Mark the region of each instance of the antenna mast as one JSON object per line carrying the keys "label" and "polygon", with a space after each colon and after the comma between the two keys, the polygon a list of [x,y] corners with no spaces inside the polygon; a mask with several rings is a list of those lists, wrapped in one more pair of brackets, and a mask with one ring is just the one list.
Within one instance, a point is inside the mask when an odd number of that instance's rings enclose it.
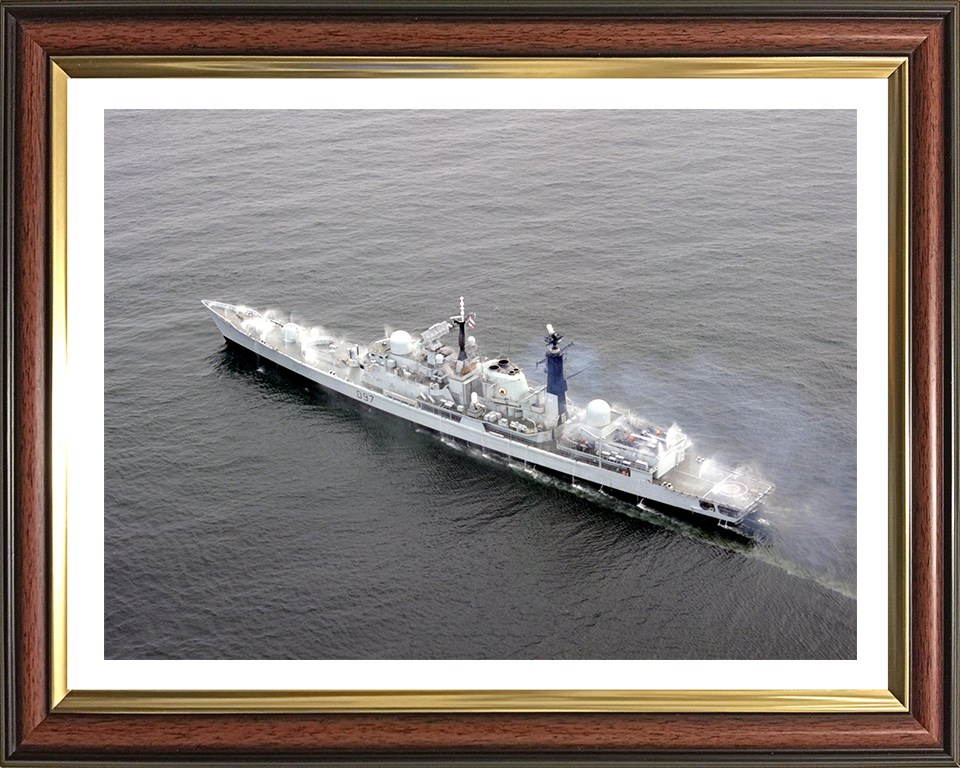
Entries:
{"label": "antenna mast", "polygon": [[546,325],[547,333],[544,341],[548,346],[546,354],[547,370],[547,383],[546,390],[548,394],[556,397],[557,403],[557,417],[561,424],[567,419],[567,411],[565,395],[567,385],[563,370],[563,354],[564,350],[559,348],[559,343],[564,335],[557,333],[551,323]]}
{"label": "antenna mast", "polygon": [[468,358],[465,349],[465,327],[468,323],[473,329],[474,325],[475,317],[471,312],[468,316],[465,312],[464,296],[460,296],[460,312],[459,316],[454,316],[450,318],[451,322],[459,326],[459,352],[458,361],[464,361]]}

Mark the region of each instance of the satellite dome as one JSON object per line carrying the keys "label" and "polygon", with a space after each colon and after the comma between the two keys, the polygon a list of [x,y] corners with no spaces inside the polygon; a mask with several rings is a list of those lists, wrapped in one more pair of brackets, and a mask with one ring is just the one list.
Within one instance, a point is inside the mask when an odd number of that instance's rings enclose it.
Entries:
{"label": "satellite dome", "polygon": [[390,351],[395,354],[404,355],[409,354],[412,348],[413,341],[411,336],[408,332],[401,330],[397,330],[392,333],[390,337]]}
{"label": "satellite dome", "polygon": [[295,323],[288,323],[282,326],[282,337],[285,342],[293,343],[298,340],[301,329],[299,325]]}
{"label": "satellite dome", "polygon": [[603,427],[609,424],[611,420],[611,412],[610,405],[605,401],[601,399],[596,399],[589,402],[586,409],[585,421],[587,425],[597,427]]}

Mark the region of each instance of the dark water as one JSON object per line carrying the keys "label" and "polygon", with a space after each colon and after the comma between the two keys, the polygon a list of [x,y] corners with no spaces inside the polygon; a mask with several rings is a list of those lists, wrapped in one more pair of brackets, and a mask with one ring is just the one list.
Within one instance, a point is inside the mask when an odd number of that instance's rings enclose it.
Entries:
{"label": "dark water", "polygon": [[[855,111],[271,112],[110,111],[106,118],[105,657],[146,659],[729,658],[854,658],[856,654],[856,414]],[[382,335],[385,326],[416,332],[454,313],[461,293],[478,317],[477,336],[484,354],[509,354],[538,382],[544,323],[553,322],[574,344],[567,362],[575,401],[601,396],[662,425],[678,422],[695,441],[697,453],[755,471],[778,486],[765,511],[767,540],[746,545],[447,442],[227,348],[199,300],[208,298],[276,309],[363,343]]]}

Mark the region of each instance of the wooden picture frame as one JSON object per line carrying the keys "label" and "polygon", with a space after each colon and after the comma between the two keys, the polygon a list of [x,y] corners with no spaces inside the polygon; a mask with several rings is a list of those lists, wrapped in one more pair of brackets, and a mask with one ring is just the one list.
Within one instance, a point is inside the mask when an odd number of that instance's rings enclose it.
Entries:
{"label": "wooden picture frame", "polygon": [[[2,2],[3,163],[4,587],[3,762],[11,764],[172,762],[373,764],[570,763],[679,764],[958,764],[956,433],[957,2],[802,2],[710,5],[653,3],[512,5],[499,3],[427,4],[106,3],[80,2]],[[908,510],[908,637],[892,640],[891,668],[904,667],[908,707],[883,710],[698,712],[664,701],[662,711],[618,711],[616,706],[565,712],[460,711],[338,712],[259,711],[256,702],[229,713],[171,702],[126,715],[93,708],[59,706],[56,686],[58,655],[52,651],[58,618],[50,605],[57,578],[51,567],[50,534],[57,480],[51,450],[52,375],[59,356],[52,253],[57,219],[52,124],[57,58],[115,56],[320,56],[611,57],[854,56],[906,57],[909,72],[907,226],[907,380],[903,383],[909,419],[903,446]]]}

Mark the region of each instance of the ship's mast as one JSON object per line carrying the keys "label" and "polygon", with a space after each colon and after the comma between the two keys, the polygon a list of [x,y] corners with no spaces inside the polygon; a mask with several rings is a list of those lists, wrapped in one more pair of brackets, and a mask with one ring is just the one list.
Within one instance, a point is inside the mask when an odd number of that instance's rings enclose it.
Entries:
{"label": "ship's mast", "polygon": [[557,402],[557,415],[559,423],[563,423],[567,417],[567,411],[565,395],[567,385],[563,371],[563,351],[558,347],[563,335],[555,331],[551,324],[547,324],[547,335],[544,342],[548,345],[546,354],[547,370],[547,381],[546,390],[547,394],[556,396]]}
{"label": "ship's mast", "polygon": [[467,355],[465,349],[465,343],[466,339],[465,332],[465,327],[468,323],[473,327],[475,317],[473,313],[465,314],[464,296],[460,296],[460,312],[459,316],[454,316],[450,318],[451,322],[457,324],[459,328],[459,351],[458,360],[463,361],[467,360]]}

